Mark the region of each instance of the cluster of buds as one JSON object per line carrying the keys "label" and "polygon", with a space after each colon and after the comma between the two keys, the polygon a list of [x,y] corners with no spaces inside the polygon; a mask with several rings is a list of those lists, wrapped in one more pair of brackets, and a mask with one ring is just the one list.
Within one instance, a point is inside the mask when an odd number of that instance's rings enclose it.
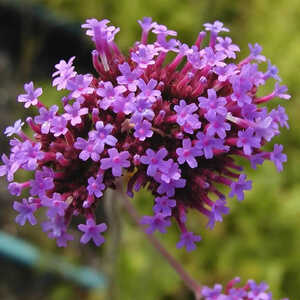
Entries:
{"label": "cluster of buds", "polygon": [[[269,287],[266,283],[262,282],[263,283],[258,284],[253,280],[250,279],[245,286],[241,287],[235,287],[240,281],[240,277],[236,277],[228,283],[224,292],[221,284],[215,284],[213,288],[206,287],[206,286],[202,288],[201,294],[202,294],[204,300],[273,300],[272,293],[268,291]],[[285,298],[281,300],[288,300],[288,298]]]}
{"label": "cluster of buds", "polygon": [[[107,188],[116,189],[116,180],[126,172],[130,175],[127,183],[127,194],[131,197],[143,187],[151,191],[154,197],[153,214],[141,218],[141,223],[148,226],[146,230],[150,234],[157,230],[164,234],[174,219],[181,233],[177,247],[193,251],[201,237],[188,230],[186,223],[188,209],[195,209],[207,218],[210,230],[229,212],[225,196],[218,187],[223,184],[230,189],[229,197],[236,196],[239,201],[244,200],[244,190],[251,190],[252,184],[242,172],[242,167],[235,162],[234,157],[242,157],[250,161],[253,168],[267,160],[273,161],[279,172],[286,159],[282,145],[275,144],[272,152],[263,151],[263,146],[279,134],[280,127],[288,127],[288,118],[282,105],[270,111],[262,105],[275,98],[289,99],[286,86],[281,86],[276,67],[269,62],[266,71],[259,71],[257,64],[266,61],[258,44],[249,44],[250,54],[237,63],[233,63],[239,48],[229,37],[220,37],[218,33],[230,31],[219,21],[204,24],[205,30],[211,34],[205,47],[205,31],[200,32],[196,41],[191,47],[176,39],[176,32],[147,18],[139,21],[142,30],[141,40],[135,43],[125,57],[114,42],[115,35],[120,29],[108,24],[108,20],[89,19],[82,25],[97,47],[91,53],[96,75],[77,73],[73,65],[75,57],[56,63],[53,84],[59,90],[67,90],[67,95],[62,98],[62,110],[56,105],[47,108],[39,99],[42,94],[42,88],[35,88],[32,82],[24,85],[25,93],[17,98],[26,107],[35,106],[39,114],[26,120],[34,134],[28,137],[22,130],[23,121],[19,120],[4,131],[7,136],[15,136],[10,141],[11,155],[2,155],[3,164],[0,168],[0,176],[6,175],[9,182],[8,189],[12,195],[21,196],[27,188],[30,196],[12,205],[19,213],[15,220],[22,226],[27,221],[33,225],[37,223],[34,213],[41,208],[45,208],[47,220],[42,225],[43,230],[61,246],[65,246],[74,237],[67,231],[72,217],[80,215],[86,218],[86,223],[77,227],[83,234],[80,241],[85,244],[92,239],[97,246],[105,242],[102,233],[108,228],[105,223],[96,224],[95,210]],[[275,88],[270,94],[259,98],[256,93],[259,87],[269,79],[274,80]],[[19,168],[33,173],[32,179],[25,182],[14,182],[14,174]],[[150,32],[156,36],[156,41],[152,44],[147,41]]]}

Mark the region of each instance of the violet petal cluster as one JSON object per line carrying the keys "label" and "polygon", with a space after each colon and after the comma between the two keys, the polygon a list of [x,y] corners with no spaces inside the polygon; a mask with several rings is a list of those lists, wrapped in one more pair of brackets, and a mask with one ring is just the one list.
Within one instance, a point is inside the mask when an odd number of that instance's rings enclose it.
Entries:
{"label": "violet petal cluster", "polygon": [[[193,45],[189,46],[176,39],[177,33],[145,17],[140,23],[142,30],[141,41],[137,41],[125,56],[114,41],[119,29],[110,25],[108,20],[89,19],[82,26],[95,45],[92,55],[94,74],[78,74],[73,64],[75,57],[60,61],[55,67],[52,84],[58,91],[65,90],[60,111],[57,104],[47,108],[40,100],[42,89],[34,87],[33,82],[24,84],[25,92],[18,97],[18,101],[24,103],[25,108],[36,107],[37,116],[26,120],[33,133],[29,138],[22,130],[23,122],[19,120],[4,131],[10,138],[10,155],[3,154],[0,175],[8,177],[10,194],[23,197],[22,202],[15,202],[14,207],[18,214],[16,221],[21,225],[38,223],[34,213],[43,207],[46,211],[46,221],[41,224],[44,231],[62,247],[74,237],[67,231],[72,218],[81,215],[87,220],[77,228],[83,233],[81,243],[92,241],[98,246],[105,241],[101,234],[108,228],[105,223],[96,224],[95,210],[107,188],[116,189],[116,182],[125,172],[130,175],[127,183],[127,194],[131,197],[143,187],[151,191],[154,197],[152,214],[143,217],[141,223],[146,225],[148,234],[157,231],[165,233],[173,220],[178,226],[181,235],[176,247],[194,250],[201,237],[187,229],[187,214],[190,209],[196,210],[207,218],[207,225],[211,230],[229,211],[225,195],[218,189],[221,184],[229,188],[229,195],[243,201],[245,192],[253,187],[235,158],[241,157],[249,161],[254,169],[266,160],[273,161],[279,172],[287,159],[282,146],[276,143],[272,152],[264,151],[264,146],[280,133],[280,127],[288,127],[288,118],[282,105],[269,111],[264,105],[275,98],[290,99],[286,87],[279,84],[278,69],[269,62],[264,71],[260,70],[258,64],[267,60],[261,53],[261,46],[249,44],[250,53],[234,63],[240,50],[228,36],[219,38],[218,34],[230,31],[219,21],[204,24],[205,30],[209,32],[209,41],[205,44],[206,32],[201,31]],[[25,182],[14,181],[14,175],[20,168],[32,173],[32,179]],[[257,90],[269,80],[274,81],[274,90],[264,96],[257,96]],[[154,35],[154,43],[147,42],[149,34]]]}
{"label": "violet petal cluster", "polygon": [[[266,283],[262,282],[258,284],[252,279],[248,280],[244,286],[240,287],[236,287],[237,284],[240,283],[240,278],[236,277],[227,284],[225,288],[220,284],[215,284],[213,288],[210,288],[206,286],[202,287],[201,293],[203,297],[200,299],[209,300],[266,300],[270,300],[274,299],[271,292],[269,291],[269,287]],[[283,300],[288,300],[288,298],[284,298]]]}

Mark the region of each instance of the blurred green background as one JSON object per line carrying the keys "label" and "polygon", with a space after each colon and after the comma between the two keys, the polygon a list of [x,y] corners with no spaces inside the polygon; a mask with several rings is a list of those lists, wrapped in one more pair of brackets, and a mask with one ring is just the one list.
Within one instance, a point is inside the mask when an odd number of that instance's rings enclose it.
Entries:
{"label": "blurred green background", "polygon": [[[204,237],[196,251],[189,253],[175,248],[178,236],[175,226],[164,236],[158,236],[170,251],[200,283],[210,285],[216,282],[225,283],[237,275],[246,280],[250,278],[269,283],[275,299],[285,296],[300,300],[300,158],[300,0],[292,0],[164,0],[143,1],[139,0],[40,0],[0,1],[0,118],[1,132],[16,119],[26,117],[22,105],[15,102],[16,96],[22,91],[23,83],[32,80],[45,91],[43,98],[49,104],[55,104],[60,97],[50,85],[50,77],[58,60],[77,55],[75,64],[78,71],[92,71],[90,56],[92,46],[80,28],[86,18],[110,19],[114,25],[122,28],[116,39],[122,50],[126,51],[140,36],[140,28],[136,21],[144,16],[150,16],[157,22],[177,31],[179,39],[189,44],[193,43],[204,22],[221,21],[231,30],[230,35],[235,43],[241,47],[240,59],[248,54],[247,44],[257,42],[263,46],[263,54],[278,67],[284,84],[288,86],[292,98],[288,103],[278,99],[274,103],[284,105],[290,118],[290,130],[283,129],[282,134],[274,139],[272,143],[282,143],[289,158],[282,173],[277,173],[273,164],[268,162],[254,171],[244,162],[247,172],[254,183],[252,191],[247,193],[244,201],[238,204],[235,198],[229,201],[232,212],[212,232],[205,229],[205,220],[197,214],[190,213],[190,227]],[[24,226],[19,228],[14,222],[15,214],[12,209],[13,198],[7,194],[5,179],[0,180],[0,224],[2,230],[30,242],[47,254],[43,259],[50,253],[63,256],[66,261],[76,265],[85,265],[104,272],[109,278],[107,289],[84,287],[46,268],[42,263],[32,268],[18,264],[2,255],[0,273],[0,299],[44,299],[49,300],[78,299],[94,300],[98,299],[121,300],[141,299],[145,300],[194,299],[176,274],[152,247],[120,207],[106,205],[106,217],[112,221],[111,232],[106,233],[107,243],[99,249],[91,245],[83,246],[76,240],[65,249],[57,248],[54,241],[48,239],[39,227]],[[152,199],[145,191],[137,195],[135,202],[140,212],[150,214]],[[1,153],[8,150],[7,141],[1,134]]]}

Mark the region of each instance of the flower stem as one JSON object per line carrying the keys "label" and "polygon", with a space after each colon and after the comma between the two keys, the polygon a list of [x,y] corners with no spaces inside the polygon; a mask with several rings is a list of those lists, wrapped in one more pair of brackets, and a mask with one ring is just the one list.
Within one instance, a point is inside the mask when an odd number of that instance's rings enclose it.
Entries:
{"label": "flower stem", "polygon": [[145,226],[140,223],[140,218],[135,208],[132,204],[128,197],[124,193],[123,189],[119,186],[120,188],[116,189],[121,193],[123,203],[125,208],[129,214],[135,222],[145,234],[146,237],[157,251],[166,259],[171,266],[177,273],[183,281],[187,287],[193,291],[196,300],[201,300],[201,286],[187,273],[183,267],[166,249],[159,241],[154,235],[148,234],[145,233]]}

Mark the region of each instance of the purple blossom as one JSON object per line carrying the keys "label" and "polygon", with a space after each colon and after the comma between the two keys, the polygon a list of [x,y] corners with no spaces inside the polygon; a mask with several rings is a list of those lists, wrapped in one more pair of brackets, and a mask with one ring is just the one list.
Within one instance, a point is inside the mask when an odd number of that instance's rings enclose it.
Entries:
{"label": "purple blossom", "polygon": [[278,82],[276,82],[275,85],[274,95],[277,97],[287,100],[291,98],[292,97],[288,94],[286,94],[287,90],[288,90],[286,86],[284,85],[280,86]]}
{"label": "purple blossom", "polygon": [[50,130],[51,125],[54,118],[55,117],[58,110],[58,106],[56,105],[52,105],[48,111],[46,108],[42,107],[39,110],[40,115],[36,116],[34,119],[35,123],[41,125],[41,132],[44,134],[48,134]]}
{"label": "purple blossom", "polygon": [[273,120],[271,116],[268,116],[264,118],[263,117],[255,119],[255,125],[254,129],[255,133],[255,136],[261,139],[262,138],[263,138],[267,141],[270,141],[274,136],[274,135],[278,134],[278,130],[272,126],[273,124]]}
{"label": "purple blossom", "polygon": [[42,95],[42,88],[40,88],[34,89],[34,86],[32,81],[28,83],[25,83],[24,85],[24,89],[26,92],[26,94],[22,94],[18,96],[18,102],[22,102],[26,103],[24,105],[25,108],[29,108],[31,105],[34,106],[38,104],[39,102],[38,97]]}
{"label": "purple blossom", "polygon": [[139,67],[143,69],[147,68],[147,66],[152,65],[155,63],[154,59],[153,59],[157,54],[157,50],[155,49],[153,45],[139,45],[137,51],[131,53],[131,58],[138,66]]}
{"label": "purple blossom", "polygon": [[227,214],[228,214],[230,209],[226,206],[226,202],[225,200],[217,199],[212,206],[209,218],[209,221],[207,225],[210,229],[213,229],[215,222],[222,222],[223,220],[222,214],[226,215]]}
{"label": "purple blossom", "polygon": [[88,139],[88,141],[80,137],[79,136],[74,144],[74,148],[82,150],[79,155],[79,158],[84,161],[88,160],[90,157],[94,162],[99,161],[100,157],[100,155],[98,154],[102,153],[103,149],[104,148],[98,147],[96,141],[92,139]]}
{"label": "purple blossom", "polygon": [[13,126],[9,126],[5,129],[4,134],[9,137],[10,136],[15,135],[13,134],[17,134],[17,135],[21,132],[22,128],[23,124],[24,126],[24,121],[23,123],[20,119],[16,121]]}
{"label": "purple blossom", "polygon": [[198,110],[198,108],[195,103],[194,103],[187,105],[185,101],[186,100],[180,100],[179,105],[174,105],[174,109],[177,113],[177,123],[181,126],[183,126],[184,131],[188,133],[193,133],[193,129],[198,129],[201,127],[201,123],[198,119],[198,115],[192,113]]}
{"label": "purple blossom", "polygon": [[101,164],[100,168],[104,170],[112,168],[112,175],[116,177],[121,176],[122,172],[122,167],[126,168],[130,166],[130,161],[129,163],[128,159],[130,155],[128,151],[123,151],[119,153],[117,149],[115,148],[110,148],[112,149],[108,149],[109,158],[105,158],[101,159]]}
{"label": "purple blossom", "polygon": [[206,159],[211,159],[213,156],[213,149],[217,149],[221,150],[228,151],[229,148],[228,147],[223,145],[223,141],[222,139],[214,138],[214,137],[207,134],[201,133],[203,132],[198,132],[197,135],[197,141],[195,146],[199,149],[203,151]]}
{"label": "purple blossom", "polygon": [[95,141],[98,153],[102,153],[104,149],[105,144],[110,145],[108,146],[113,146],[117,143],[117,139],[112,135],[110,135],[114,127],[109,123],[108,122],[105,126],[102,121],[97,121],[95,125],[96,130],[93,130],[89,132],[89,138]]}
{"label": "purple blossom", "polygon": [[158,169],[160,169],[164,163],[163,159],[167,156],[168,152],[165,148],[161,148],[161,149],[156,152],[156,153],[151,149],[147,149],[146,151],[146,155],[141,156],[141,157],[140,161],[144,164],[147,164],[148,166],[147,171],[147,175],[150,176],[154,176]]}
{"label": "purple blossom", "polygon": [[20,163],[12,157],[10,157],[10,159],[5,155],[7,154],[2,154],[1,158],[4,164],[0,166],[0,176],[1,176],[7,175],[7,179],[9,182],[14,180],[14,173],[19,169]]}
{"label": "purple blossom", "polygon": [[[74,237],[66,232],[67,231],[63,231],[60,236],[56,237],[56,242],[58,247],[67,247],[67,242],[75,239],[74,238]],[[51,237],[51,233],[50,232],[49,237]]]}
{"label": "purple blossom", "polygon": [[236,57],[236,56],[235,52],[239,52],[240,50],[238,46],[234,44],[232,44],[232,39],[228,37],[225,37],[224,39],[221,37],[217,37],[217,39],[218,43],[215,45],[215,49],[224,53],[228,58],[232,58],[235,59]]}
{"label": "purple blossom", "polygon": [[195,242],[199,242],[201,240],[201,236],[197,235],[196,234],[195,236],[193,232],[185,232],[181,234],[181,236],[180,240],[176,245],[176,247],[179,248],[185,247],[188,252],[191,251],[195,250],[196,248]]}
{"label": "purple blossom", "polygon": [[201,292],[202,294],[202,296],[207,297],[205,300],[211,300],[218,299],[222,292],[223,288],[221,284],[215,284],[213,288],[209,288],[205,286],[203,287]]}
{"label": "purple blossom", "polygon": [[18,210],[19,214],[16,218],[15,220],[19,225],[23,226],[26,222],[27,221],[32,225],[36,225],[37,223],[37,221],[34,215],[33,214],[37,209],[38,208],[37,204],[29,202],[31,201],[23,198],[22,203],[15,201],[14,202],[13,207],[17,212]]}
{"label": "purple blossom", "polygon": [[158,24],[157,23],[152,31],[152,32],[158,35],[162,35],[166,36],[170,35],[173,36],[177,36],[177,32],[172,30],[170,30],[164,25]]}
{"label": "purple blossom", "polygon": [[[181,169],[180,169],[178,164],[173,161],[173,159],[169,159],[163,163],[160,168],[161,173],[160,174],[160,180],[165,181],[163,182],[170,183],[171,181],[172,180],[176,180],[180,179],[181,175]],[[159,176],[159,172],[158,174],[157,172],[155,176]]]}
{"label": "purple blossom", "polygon": [[250,56],[253,60],[254,59],[259,62],[263,62],[267,60],[266,59],[265,56],[264,56],[260,54],[262,50],[262,47],[257,43],[256,43],[253,45],[249,43],[248,45],[250,50]]}
{"label": "purple blossom", "polygon": [[226,131],[229,131],[231,128],[230,124],[226,122],[225,121],[225,117],[222,115],[216,115],[214,111],[209,111],[209,112],[205,114],[206,119],[210,122],[209,123],[206,131],[208,135],[213,136],[216,134],[222,139],[224,139],[226,136]]}
{"label": "purple blossom", "polygon": [[237,66],[234,64],[229,64],[223,67],[214,67],[213,71],[218,75],[218,79],[220,82],[224,82],[230,78],[231,77],[237,74],[238,72]]}
{"label": "purple blossom", "polygon": [[64,106],[64,110],[67,112],[63,114],[63,116],[66,120],[70,121],[72,126],[74,126],[81,123],[82,121],[81,116],[88,114],[88,108],[85,107],[81,108],[80,103],[77,101],[72,104],[73,105],[67,104],[68,105]]}
{"label": "purple blossom", "polygon": [[269,115],[272,117],[273,121],[274,122],[279,123],[282,128],[284,126],[289,129],[288,121],[288,117],[286,113],[285,114],[285,109],[279,105],[278,104],[277,110],[275,109],[272,110]]}
{"label": "purple blossom", "polygon": [[218,33],[222,31],[229,32],[229,29],[224,27],[223,28],[223,23],[219,21],[215,21],[212,25],[211,23],[206,23],[204,24],[205,30],[213,32]]}
{"label": "purple blossom", "polygon": [[226,63],[222,61],[226,58],[226,55],[222,52],[217,52],[215,53],[213,49],[210,47],[206,47],[204,50],[204,56],[206,65],[213,67],[215,66],[222,67],[226,65]]}
{"label": "purple blossom", "polygon": [[237,182],[232,182],[231,186],[231,190],[229,194],[229,197],[234,197],[234,195],[236,195],[238,200],[240,201],[244,200],[244,191],[247,190],[251,190],[252,188],[252,181],[246,181],[246,176],[245,174],[241,174]]}
{"label": "purple blossom", "polygon": [[123,62],[125,63],[119,65],[119,69],[122,74],[122,76],[118,76],[117,79],[118,84],[121,84],[126,85],[128,90],[132,92],[135,92],[137,88],[138,80],[141,75],[143,72],[143,71],[139,69],[134,69],[132,72],[129,65],[127,62]]}
{"label": "purple blossom", "polygon": [[57,137],[61,135],[65,135],[66,134],[68,130],[66,126],[67,126],[67,121],[65,117],[63,116],[57,116],[55,117],[54,117],[52,122],[51,123],[50,132],[54,134],[55,137]]}
{"label": "purple blossom", "polygon": [[146,233],[151,234],[156,230],[157,230],[162,233],[166,233],[166,227],[169,227],[171,224],[170,220],[166,218],[166,216],[165,215],[161,213],[158,213],[153,216],[145,216],[141,219],[140,223],[145,225],[149,225],[150,226],[146,229]]}
{"label": "purple blossom", "polygon": [[144,118],[151,120],[153,119],[155,115],[152,109],[151,110],[152,105],[150,101],[148,101],[148,99],[140,97],[138,97],[132,105],[132,109],[134,113],[133,112],[131,119],[129,120],[135,124],[141,123]]}
{"label": "purple blossom", "polygon": [[113,103],[116,99],[122,96],[122,95],[126,90],[127,89],[123,86],[118,86],[114,87],[111,82],[104,82],[102,86],[103,87],[98,88],[97,90],[97,94],[103,98],[100,100],[99,101],[99,105],[103,110],[107,110]]}
{"label": "purple blossom", "polygon": [[171,213],[172,208],[176,206],[176,200],[172,199],[170,199],[166,196],[161,196],[163,197],[156,197],[155,200],[155,205],[153,206],[153,210],[155,213],[156,214],[160,213],[164,215],[165,216],[171,216],[172,212]]}
{"label": "purple blossom", "polygon": [[175,39],[166,40],[166,35],[162,34],[159,34],[157,37],[157,41],[155,42],[155,46],[156,44],[158,50],[164,53],[164,52],[166,53],[170,51],[177,52],[178,52],[179,41],[178,41]]}
{"label": "purple blossom", "polygon": [[195,158],[196,156],[200,156],[203,155],[203,152],[198,148],[192,146],[192,143],[190,139],[184,139],[182,143],[183,147],[182,148],[178,148],[176,149],[176,153],[178,156],[177,160],[179,164],[182,164],[186,162],[191,168],[195,168],[199,165],[198,164]]}
{"label": "purple blossom", "polygon": [[156,22],[152,22],[152,18],[150,17],[145,17],[141,20],[138,20],[138,22],[142,28],[142,29],[144,32],[148,32],[158,24]]}
{"label": "purple blossom", "polygon": [[246,104],[251,104],[252,100],[248,93],[251,89],[252,85],[248,78],[245,78],[241,76],[235,76],[231,78],[230,79],[231,84],[232,82],[233,93],[231,96],[232,100],[236,101],[239,107],[240,106],[241,107]]}
{"label": "purple blossom", "polygon": [[103,223],[96,225],[94,219],[90,218],[88,219],[87,220],[86,225],[83,224],[79,224],[78,227],[80,231],[84,232],[84,233],[80,240],[81,243],[85,244],[89,242],[92,239],[96,246],[100,246],[105,240],[101,233],[107,230],[107,224]]}
{"label": "purple blossom", "polygon": [[188,62],[192,64],[194,69],[199,69],[199,70],[205,67],[206,63],[206,61],[203,55],[203,54],[204,53],[199,51],[197,46],[192,46],[190,50],[186,52],[187,56]]}
{"label": "purple blossom", "polygon": [[53,219],[54,218],[58,215],[59,216],[64,216],[65,214],[66,208],[67,210],[68,204],[64,201],[62,199],[61,194],[57,193],[53,193],[52,198],[49,198],[45,196],[41,198],[42,200],[41,202],[43,206],[49,207],[47,214],[48,217]]}
{"label": "purple blossom", "polygon": [[13,195],[20,196],[22,192],[23,186],[22,188],[22,184],[15,182],[13,182],[8,185],[8,189],[11,195]]}
{"label": "purple blossom", "polygon": [[75,56],[74,56],[70,58],[68,62],[67,62],[64,60],[60,60],[60,62],[59,63],[55,65],[55,67],[57,70],[57,71],[53,73],[52,77],[56,77],[53,81],[53,86],[57,86],[57,90],[65,89],[67,85],[69,80],[74,77],[75,77],[77,73],[74,70],[74,66],[72,65],[75,58]]}
{"label": "purple blossom", "polygon": [[44,232],[50,231],[49,235],[47,235],[51,238],[58,238],[64,234],[65,231],[66,233],[66,226],[65,219],[63,216],[57,215],[55,217],[50,219],[46,222],[42,223],[42,228]]}
{"label": "purple blossom", "polygon": [[199,105],[200,108],[205,109],[206,112],[210,114],[219,114],[225,116],[228,110],[224,107],[227,103],[226,99],[223,97],[217,97],[216,91],[213,89],[208,89],[207,92],[208,95],[206,99],[206,97],[198,97]]}
{"label": "purple blossom", "polygon": [[256,170],[256,166],[259,165],[261,165],[264,161],[264,155],[266,155],[262,152],[263,153],[252,154],[250,157],[250,159],[251,167]]}
{"label": "purple blossom", "polygon": [[135,129],[134,136],[140,140],[140,141],[144,141],[146,138],[150,138],[153,134],[153,131],[151,130],[152,126],[152,124],[146,120],[142,120],[144,121],[138,123],[135,127]]}
{"label": "purple blossom", "polygon": [[41,150],[42,144],[38,142],[36,143],[32,143],[31,141],[27,140],[22,144],[20,151],[16,153],[16,159],[22,164],[22,168],[26,169],[27,170],[34,170],[36,169],[38,165],[38,161],[43,159],[45,155]]}
{"label": "purple blossom", "polygon": [[89,74],[85,74],[87,75],[76,75],[72,78],[68,80],[66,88],[71,91],[70,97],[73,98],[77,99],[81,99],[82,95],[87,94],[91,94],[94,92],[94,88],[90,87],[90,85],[93,79],[93,76]]}
{"label": "purple blossom", "polygon": [[181,188],[185,187],[186,183],[186,180],[182,178],[181,178],[177,180],[171,179],[168,183],[164,181],[160,181],[160,184],[157,190],[158,193],[161,194],[161,195],[167,193],[165,194],[169,197],[173,197],[175,194],[175,189],[177,188]]}
{"label": "purple blossom", "polygon": [[103,195],[102,191],[105,189],[105,185],[103,183],[103,178],[101,175],[97,175],[97,177],[96,178],[92,177],[91,176],[88,180],[87,192],[88,190],[89,195],[94,195],[98,198],[99,198]]}
{"label": "purple blossom", "polygon": [[238,131],[238,138],[236,143],[237,147],[243,147],[243,150],[246,155],[251,155],[252,153],[252,148],[260,148],[260,138],[253,136],[254,134],[254,129],[249,127],[245,130],[241,131]]}
{"label": "purple blossom", "polygon": [[138,96],[142,98],[146,98],[147,100],[148,101],[152,103],[156,102],[157,99],[161,96],[161,92],[159,90],[155,90],[155,88],[157,85],[157,81],[152,79],[147,83],[142,79],[139,79],[138,82],[138,86],[141,91],[141,92]]}
{"label": "purple blossom", "polygon": [[283,147],[283,145],[275,144],[274,147],[273,152],[270,153],[270,161],[271,159],[274,163],[279,173],[280,172],[284,169],[283,168],[282,163],[287,161],[287,155],[282,153]]}
{"label": "purple blossom", "polygon": [[265,293],[265,291],[269,288],[267,284],[263,282],[259,283],[261,284],[255,284],[257,283],[253,280],[248,280],[248,284],[250,288],[250,291],[249,291],[247,296],[249,299],[258,300],[260,299],[267,300],[271,299],[269,293]]}
{"label": "purple blossom", "polygon": [[35,178],[34,180],[30,180],[30,187],[31,185],[30,194],[32,196],[36,196],[36,195],[40,197],[44,196],[47,190],[50,190],[55,187],[54,186],[53,177],[49,176],[42,171],[37,171],[35,174]]}
{"label": "purple blossom", "polygon": [[271,64],[270,60],[268,60],[268,68],[266,72],[265,74],[264,72],[264,80],[266,80],[272,77],[273,78],[278,81],[281,81],[281,79],[278,75],[278,70],[276,66]]}

